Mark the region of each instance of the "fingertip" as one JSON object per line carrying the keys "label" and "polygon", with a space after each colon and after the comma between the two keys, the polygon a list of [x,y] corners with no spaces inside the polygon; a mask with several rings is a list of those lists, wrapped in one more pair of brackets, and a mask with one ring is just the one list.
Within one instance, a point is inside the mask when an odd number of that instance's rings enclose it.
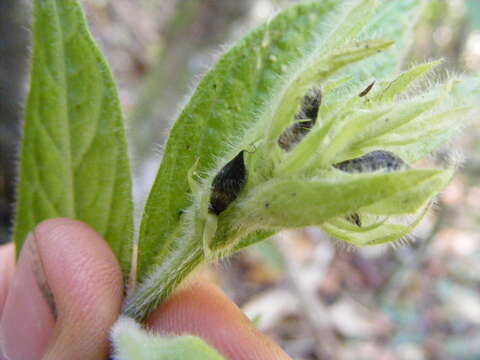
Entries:
{"label": "fingertip", "polygon": [[119,315],[123,294],[123,277],[117,261],[108,245],[98,233],[88,226],[78,221],[67,219],[55,219],[41,222],[27,239],[21,253],[0,323],[0,335],[3,350],[12,359],[98,359],[107,357],[109,349],[108,331]]}
{"label": "fingertip", "polygon": [[0,245],[0,259],[5,260],[14,256],[15,246],[13,242],[8,243],[3,245]]}
{"label": "fingertip", "polygon": [[46,348],[54,326],[55,320],[49,304],[45,298],[38,280],[38,274],[36,270],[37,258],[35,254],[34,236],[30,234],[25,241],[16,266],[15,272],[10,284],[0,323],[0,348],[6,358],[14,360],[19,359],[29,359],[33,360],[40,359]]}
{"label": "fingertip", "polygon": [[118,262],[108,245],[98,233],[87,225],[81,222],[69,219],[54,219],[42,223],[37,226],[35,233],[38,249],[43,262],[43,267],[50,288],[53,294],[58,315],[52,342],[47,353],[46,359],[69,358],[73,359],[80,354],[86,358],[101,358],[108,354],[108,331],[118,316],[123,298],[123,277]]}
{"label": "fingertip", "polygon": [[212,284],[203,281],[199,281],[187,286],[176,293],[155,311],[151,314],[146,323],[151,329],[161,333],[178,335],[187,333],[198,336],[204,339],[230,360],[276,360],[289,359],[288,355],[266,336],[257,330],[236,305],[224,295],[222,291]]}
{"label": "fingertip", "polygon": [[15,248],[13,243],[11,243],[6,245],[0,246],[0,318],[4,306],[14,271],[14,266]]}

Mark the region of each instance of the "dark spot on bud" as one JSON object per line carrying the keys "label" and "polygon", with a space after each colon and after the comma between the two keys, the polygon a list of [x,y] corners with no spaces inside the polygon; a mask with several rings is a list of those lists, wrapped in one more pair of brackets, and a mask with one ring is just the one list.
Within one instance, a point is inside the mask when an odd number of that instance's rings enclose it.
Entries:
{"label": "dark spot on bud", "polygon": [[224,211],[238,196],[242,190],[246,182],[247,176],[247,172],[244,161],[244,149],[239,154],[224,166],[215,177],[213,180],[209,208],[209,212],[218,215]]}
{"label": "dark spot on bud", "polygon": [[314,126],[317,120],[318,113],[322,100],[322,94],[319,88],[313,87],[315,88],[310,89],[304,97],[300,111],[295,116],[295,123],[285,130],[280,136],[278,140],[278,144],[283,150],[288,151],[292,150]]}
{"label": "dark spot on bud", "polygon": [[363,97],[367,95],[371,90],[373,87],[375,83],[375,81],[374,81],[366,87],[359,95],[359,97]]}
{"label": "dark spot on bud", "polygon": [[389,172],[392,171],[396,171],[406,167],[404,161],[391,152],[382,150],[378,150],[366,154],[358,158],[353,159],[341,162],[333,165],[336,168],[342,171],[351,173],[360,172],[372,172],[382,170]]}
{"label": "dark spot on bud", "polygon": [[[342,171],[350,173],[363,172],[371,172],[383,170],[387,172],[396,171],[407,167],[404,161],[391,152],[382,150],[378,150],[366,154],[358,158],[353,159],[341,162],[333,165],[336,168]],[[345,219],[351,223],[361,227],[362,225],[360,215],[357,213],[353,213],[346,216]]]}
{"label": "dark spot on bud", "polygon": [[320,88],[313,88],[303,97],[303,102],[300,113],[296,115],[296,119],[300,119],[304,118],[311,119],[315,124],[318,114],[319,108],[321,104],[322,100],[322,94]]}
{"label": "dark spot on bud", "polygon": [[346,220],[353,224],[357,225],[358,227],[362,227],[362,224],[360,216],[358,213],[353,213],[346,216],[345,217]]}

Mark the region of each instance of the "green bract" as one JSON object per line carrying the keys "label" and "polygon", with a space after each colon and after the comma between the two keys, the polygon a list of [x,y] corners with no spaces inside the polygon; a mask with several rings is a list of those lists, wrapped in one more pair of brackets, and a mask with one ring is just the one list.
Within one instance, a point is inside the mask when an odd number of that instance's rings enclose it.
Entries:
{"label": "green bract", "polygon": [[181,360],[190,359],[213,360],[223,360],[224,358],[216,351],[199,338],[192,336],[162,337],[149,333],[141,328],[136,322],[128,318],[120,318],[112,330],[112,339],[115,344],[115,360]]}

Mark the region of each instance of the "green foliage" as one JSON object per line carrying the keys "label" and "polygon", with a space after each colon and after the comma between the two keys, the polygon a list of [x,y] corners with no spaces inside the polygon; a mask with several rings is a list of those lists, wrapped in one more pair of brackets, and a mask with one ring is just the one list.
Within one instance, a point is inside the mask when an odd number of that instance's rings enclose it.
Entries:
{"label": "green foliage", "polygon": [[[443,84],[418,85],[418,81],[437,66],[439,62],[420,64],[392,78],[401,60],[413,18],[421,7],[417,0],[399,3],[362,0],[340,5],[336,2],[310,2],[291,7],[246,37],[226,53],[204,78],[173,128],[165,152],[163,161],[146,207],[139,238],[139,289],[126,302],[125,313],[140,319],[166,297],[198,264],[224,256],[264,238],[283,228],[313,225],[356,245],[368,245],[397,240],[407,235],[422,219],[436,194],[444,188],[451,178],[453,169],[416,170],[414,163],[451,138],[461,127],[462,119],[468,117],[471,108],[452,93],[457,83],[454,79]],[[247,175],[246,184],[236,199],[217,216],[210,209],[212,186],[218,174],[225,173],[226,165],[243,150]],[[304,96],[312,86],[321,87],[322,97],[318,117],[306,136],[290,152],[278,145],[278,138],[293,125]],[[406,168],[388,173],[369,170],[347,173],[334,169],[333,165],[361,157],[374,151],[393,153]],[[362,91],[374,78],[377,85],[366,95]],[[345,218],[355,213],[361,223],[354,225]],[[389,40],[370,38],[379,34],[397,41],[395,45]]]}
{"label": "green foliage", "polygon": [[[242,224],[236,226],[251,227],[264,227],[273,229],[290,228],[296,228],[316,225],[321,226],[330,219],[344,215],[361,208],[370,214],[381,215],[401,215],[413,213],[423,206],[440,190],[445,186],[451,176],[451,172],[445,172],[441,170],[408,170],[389,173],[345,174],[340,172],[333,174],[326,173],[310,179],[300,179],[289,177],[275,179],[258,186],[249,193],[248,197],[239,202],[236,208],[231,210]],[[232,227],[228,227],[224,232],[228,234]]]}
{"label": "green foliage", "polygon": [[[350,18],[342,20],[345,27],[338,25],[333,38],[328,35],[334,31],[332,23],[346,14],[345,5],[338,1],[329,0],[302,4],[289,8],[268,23],[259,27],[228,51],[219,61],[215,68],[205,76],[191,100],[182,113],[171,132],[160,169],[146,205],[139,236],[139,280],[143,280],[150,270],[166,256],[182,224],[178,214],[183,211],[191,204],[190,189],[187,179],[189,170],[195,166],[197,174],[211,171],[217,158],[231,151],[230,142],[238,142],[238,137],[257,120],[255,116],[272,96],[285,74],[295,70],[294,65],[299,62],[316,48],[325,49],[321,44],[329,38],[330,46],[336,46],[353,32],[362,30],[362,37],[380,35],[388,39],[395,39],[395,45],[385,52],[352,68],[356,71],[356,81],[390,73],[398,67],[409,36],[409,29],[420,8],[420,1],[410,0],[399,2],[384,1],[380,4],[371,20],[374,3],[369,2],[360,9],[366,13],[350,12]],[[272,232],[264,231],[247,237],[237,246],[241,248],[270,236]],[[367,26],[361,29],[369,19]]]}
{"label": "green foliage", "polygon": [[84,221],[97,230],[108,242],[121,263],[125,275],[129,273],[133,232],[131,182],[123,120],[116,89],[108,66],[89,33],[80,5],[74,0],[34,0],[33,5],[33,47],[30,89],[26,106],[20,162],[17,209],[14,237],[19,251],[27,235],[42,220],[57,217],[68,217]]}
{"label": "green foliage", "polygon": [[[347,2],[324,0],[294,5],[252,32],[222,56],[216,66],[206,74],[172,129],[158,174],[147,202],[139,233],[138,288],[125,302],[124,314],[141,320],[176,288],[198,265],[225,256],[285,228],[317,226],[336,237],[359,246],[401,240],[423,219],[438,192],[450,181],[454,169],[417,169],[415,163],[452,138],[469,116],[475,96],[463,96],[479,84],[451,79],[443,83],[418,84],[439,62],[420,64],[397,74],[415,17],[422,7],[419,0],[392,1],[356,0]],[[85,221],[106,237],[127,275],[129,268],[133,228],[130,178],[122,116],[110,71],[89,35],[81,10],[76,0],[34,0],[34,10],[32,74],[22,144],[15,238],[19,249],[27,233],[42,219],[63,216]],[[203,352],[205,360],[221,358],[196,338],[160,339],[147,334],[124,319],[112,335],[119,351],[118,359],[148,359],[157,353],[170,359],[194,357]],[[322,89],[314,116],[304,109],[305,95],[313,88]],[[278,139],[302,131],[287,150]],[[227,202],[221,211],[213,211],[211,201],[213,196]],[[241,153],[240,171],[232,172],[232,162]],[[347,161],[352,165],[346,170],[337,165]]]}
{"label": "green foliage", "polygon": [[194,166],[197,173],[211,172],[217,158],[225,155],[231,141],[239,137],[245,128],[255,123],[255,115],[259,106],[267,101],[279,80],[279,76],[314,46],[328,31],[327,23],[332,17],[332,12],[337,12],[341,6],[338,1],[328,0],[293,7],[282,13],[267,24],[261,26],[229,50],[219,61],[213,70],[206,75],[171,131],[160,169],[150,194],[143,217],[139,237],[139,279],[143,279],[150,270],[166,256],[179,230],[181,219],[179,213],[191,205],[190,187],[188,181],[188,173]]}
{"label": "green foliage", "polygon": [[197,337],[191,336],[163,337],[149,333],[141,328],[136,322],[128,318],[121,318],[117,322],[112,331],[112,340],[115,346],[115,360],[179,360],[190,359],[213,360],[220,360],[224,359],[217,351],[207,345],[204,341]]}

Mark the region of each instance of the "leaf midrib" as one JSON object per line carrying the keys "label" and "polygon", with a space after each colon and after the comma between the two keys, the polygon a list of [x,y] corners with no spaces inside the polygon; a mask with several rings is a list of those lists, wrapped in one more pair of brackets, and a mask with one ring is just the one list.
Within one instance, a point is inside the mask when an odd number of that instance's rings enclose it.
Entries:
{"label": "leaf midrib", "polygon": [[65,155],[65,160],[67,164],[67,171],[65,172],[67,185],[70,190],[66,192],[66,196],[69,198],[66,205],[67,207],[67,212],[72,218],[76,218],[75,203],[75,190],[74,177],[75,179],[72,157],[72,146],[70,126],[69,103],[68,95],[69,91],[68,79],[66,73],[67,67],[65,55],[65,38],[61,21],[58,9],[57,0],[53,0],[53,4],[55,8],[55,15],[58,28],[58,35],[60,39],[61,46],[58,50],[61,52],[63,67],[60,75],[62,79],[64,90],[65,88],[63,99],[65,107],[65,113],[64,115],[66,119],[65,124],[67,134],[66,138]]}

